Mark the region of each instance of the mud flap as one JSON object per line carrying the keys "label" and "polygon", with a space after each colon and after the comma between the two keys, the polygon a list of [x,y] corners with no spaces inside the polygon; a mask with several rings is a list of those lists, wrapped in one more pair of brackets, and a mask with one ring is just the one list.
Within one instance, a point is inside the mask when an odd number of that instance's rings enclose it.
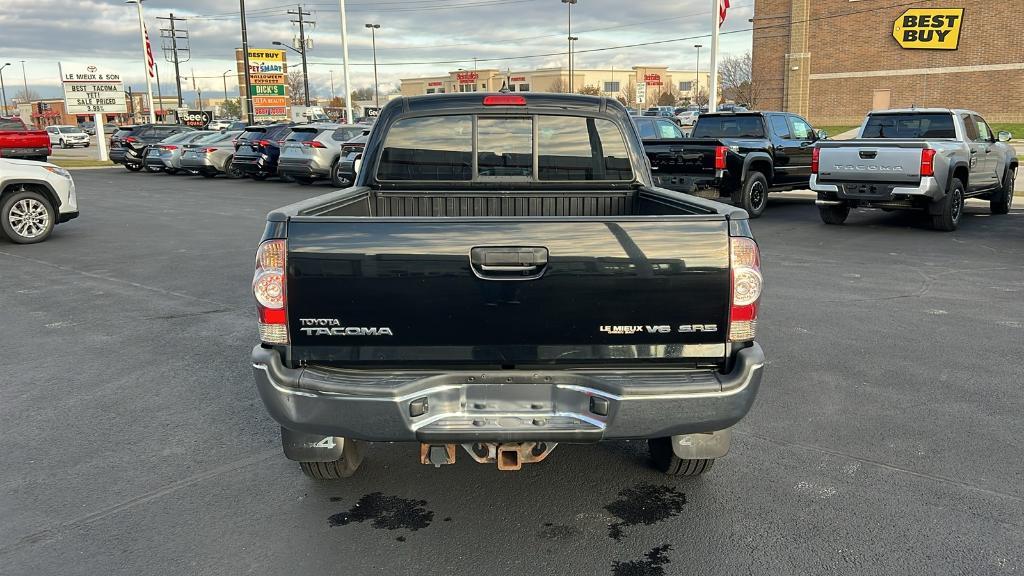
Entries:
{"label": "mud flap", "polygon": [[729,452],[731,444],[731,429],[707,433],[702,433],[671,436],[673,453],[680,459],[714,459],[723,457]]}
{"label": "mud flap", "polygon": [[290,430],[282,427],[281,432],[282,445],[285,456],[291,460],[301,462],[332,462],[342,458],[345,441],[345,438],[309,434]]}

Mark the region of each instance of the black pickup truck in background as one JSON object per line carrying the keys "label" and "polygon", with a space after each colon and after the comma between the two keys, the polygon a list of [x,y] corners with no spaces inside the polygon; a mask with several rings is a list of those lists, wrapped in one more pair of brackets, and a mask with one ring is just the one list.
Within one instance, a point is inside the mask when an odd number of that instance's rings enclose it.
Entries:
{"label": "black pickup truck in background", "polygon": [[468,93],[396,98],[384,106],[357,164],[355,186],[271,211],[258,252],[253,283],[261,341],[251,352],[256,387],[271,416],[281,425],[284,453],[314,479],[349,477],[360,464],[363,442],[407,442],[417,446],[421,464],[453,464],[459,445],[475,460],[510,470],[545,459],[559,442],[588,443],[616,439],[647,439],[654,464],[669,475],[700,475],[729,450],[730,428],[746,414],[754,401],[765,365],[764,353],[754,340],[762,285],[759,252],[742,209],[654,187],[637,133],[622,105],[615,100],[577,95]]}
{"label": "black pickup truck in background", "polygon": [[728,113],[702,114],[698,119],[689,138],[679,139],[645,140],[643,144],[656,182],[659,186],[673,190],[702,195],[701,191],[710,190],[718,196],[731,198],[734,204],[745,209],[753,219],[765,211],[769,192],[809,188],[813,145],[828,136],[823,132],[815,132],[807,121],[797,115],[781,112]]}

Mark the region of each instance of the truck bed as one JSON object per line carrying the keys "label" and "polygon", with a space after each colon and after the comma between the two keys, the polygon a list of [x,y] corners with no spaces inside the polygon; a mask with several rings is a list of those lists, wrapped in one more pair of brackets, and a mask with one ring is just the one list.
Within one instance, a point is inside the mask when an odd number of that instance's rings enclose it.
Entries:
{"label": "truck bed", "polygon": [[602,191],[477,191],[468,192],[450,191],[384,191],[361,187],[319,197],[284,208],[277,213],[280,218],[289,217],[435,217],[573,217],[679,215],[716,215],[723,206],[665,190],[637,189]]}

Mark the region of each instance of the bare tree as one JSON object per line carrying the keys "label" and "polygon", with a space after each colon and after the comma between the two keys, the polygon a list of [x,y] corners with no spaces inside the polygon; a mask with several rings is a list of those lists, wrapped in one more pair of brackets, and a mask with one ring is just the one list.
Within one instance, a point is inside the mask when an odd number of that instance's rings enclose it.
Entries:
{"label": "bare tree", "polygon": [[23,89],[16,91],[13,99],[21,103],[25,103],[40,100],[40,95],[36,91],[32,89],[28,89],[28,93]]}
{"label": "bare tree", "polygon": [[731,56],[722,60],[719,69],[722,87],[722,93],[725,98],[752,108],[756,106],[761,92],[760,85],[754,82],[752,74],[752,53],[748,51],[740,56]]}
{"label": "bare tree", "polygon": [[555,93],[564,93],[568,92],[567,85],[564,79],[559,75],[552,83],[550,86],[549,91]]}
{"label": "bare tree", "polygon": [[706,88],[701,87],[698,92],[693,99],[693,103],[697,105],[702,107],[706,107],[709,103],[709,99],[708,92]]}
{"label": "bare tree", "polygon": [[289,71],[286,78],[289,101],[294,105],[300,105],[304,103],[304,84],[301,69],[297,68]]}
{"label": "bare tree", "polygon": [[619,99],[628,107],[632,107],[636,106],[635,97],[636,86],[634,81],[631,77],[624,87],[620,91]]}

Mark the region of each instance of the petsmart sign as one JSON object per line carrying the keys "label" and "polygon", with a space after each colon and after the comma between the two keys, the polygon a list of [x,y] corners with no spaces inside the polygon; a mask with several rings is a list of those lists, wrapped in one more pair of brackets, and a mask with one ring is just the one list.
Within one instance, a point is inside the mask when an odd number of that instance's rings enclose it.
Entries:
{"label": "petsmart sign", "polygon": [[893,36],[902,48],[909,49],[957,50],[964,12],[964,8],[946,8],[942,9],[920,8],[906,10],[896,21],[893,28]]}

